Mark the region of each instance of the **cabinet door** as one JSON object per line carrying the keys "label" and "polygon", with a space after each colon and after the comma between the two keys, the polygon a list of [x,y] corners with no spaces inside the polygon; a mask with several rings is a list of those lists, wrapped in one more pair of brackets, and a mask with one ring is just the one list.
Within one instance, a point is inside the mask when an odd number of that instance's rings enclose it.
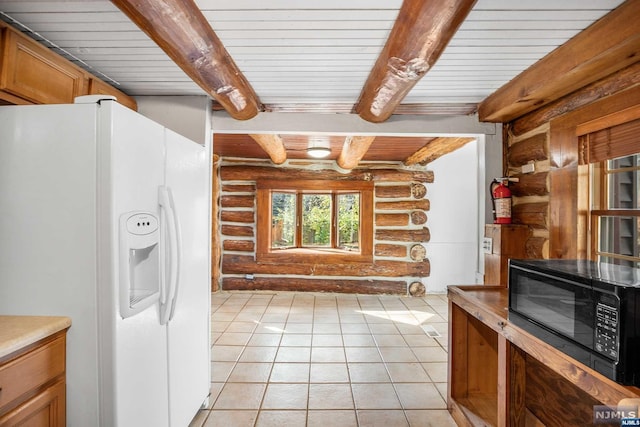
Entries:
{"label": "cabinet door", "polygon": [[65,381],[62,379],[57,382],[7,414],[0,419],[0,427],[20,425],[22,427],[64,427],[66,423],[65,404]]}
{"label": "cabinet door", "polygon": [[116,97],[117,101],[121,104],[135,111],[137,110],[137,104],[135,100],[131,97],[125,94],[119,90],[108,84],[98,79],[90,78],[89,83],[89,94],[111,95]]}
{"label": "cabinet door", "polygon": [[72,64],[33,40],[13,31],[5,29],[2,50],[2,69],[0,73],[0,89],[35,103],[48,104],[73,103],[75,97],[86,94],[86,74]]}

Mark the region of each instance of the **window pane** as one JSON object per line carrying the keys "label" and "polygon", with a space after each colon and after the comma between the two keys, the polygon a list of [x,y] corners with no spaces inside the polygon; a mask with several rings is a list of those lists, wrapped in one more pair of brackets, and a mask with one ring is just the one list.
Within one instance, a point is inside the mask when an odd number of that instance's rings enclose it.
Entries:
{"label": "window pane", "polygon": [[346,250],[359,250],[359,229],[360,219],[359,215],[360,207],[360,199],[359,194],[340,194],[337,196],[338,212],[338,248]]}
{"label": "window pane", "polygon": [[605,256],[603,255],[599,257],[599,262],[607,263],[612,264],[626,266],[634,268],[640,268],[640,262],[635,261],[631,260],[616,258],[609,256]]}
{"label": "window pane", "polygon": [[640,233],[640,217],[604,216],[600,218],[600,234],[599,251],[614,254],[636,257],[640,256],[640,243],[639,239]]}
{"label": "window pane", "polygon": [[303,194],[302,199],[302,246],[327,247],[331,247],[331,196],[328,194]]}
{"label": "window pane", "polygon": [[271,215],[272,219],[271,244],[272,248],[283,248],[295,246],[295,236],[296,224],[295,220],[296,214],[296,198],[295,194],[289,193],[274,193],[272,195],[272,211]]}
{"label": "window pane", "polygon": [[640,155],[632,155],[631,156],[627,156],[614,159],[608,161],[608,169],[611,170],[626,168],[637,166],[640,166]]}
{"label": "window pane", "polygon": [[636,209],[640,208],[640,175],[638,172],[638,163],[640,160],[640,156],[634,155],[620,158],[608,161],[608,195],[608,209]]}

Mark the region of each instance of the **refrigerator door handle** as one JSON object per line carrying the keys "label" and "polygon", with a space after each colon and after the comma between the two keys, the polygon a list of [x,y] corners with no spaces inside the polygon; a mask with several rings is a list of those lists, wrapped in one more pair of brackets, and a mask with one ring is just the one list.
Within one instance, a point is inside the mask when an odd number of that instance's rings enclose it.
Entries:
{"label": "refrigerator door handle", "polygon": [[164,298],[160,305],[160,323],[165,324],[169,322],[173,314],[175,302],[177,294],[180,263],[180,236],[176,217],[171,189],[162,185],[159,189],[159,204],[164,213],[165,222],[168,238],[168,245],[169,252],[168,265],[169,269],[168,274],[168,281],[164,280]]}

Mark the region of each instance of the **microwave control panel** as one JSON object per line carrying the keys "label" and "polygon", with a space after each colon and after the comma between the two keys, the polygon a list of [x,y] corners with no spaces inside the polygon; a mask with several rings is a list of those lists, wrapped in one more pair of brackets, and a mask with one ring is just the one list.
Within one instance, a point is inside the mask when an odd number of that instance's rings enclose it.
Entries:
{"label": "microwave control panel", "polygon": [[618,344],[617,340],[618,332],[618,312],[616,308],[602,303],[598,303],[596,309],[595,349],[600,353],[616,361],[618,360]]}

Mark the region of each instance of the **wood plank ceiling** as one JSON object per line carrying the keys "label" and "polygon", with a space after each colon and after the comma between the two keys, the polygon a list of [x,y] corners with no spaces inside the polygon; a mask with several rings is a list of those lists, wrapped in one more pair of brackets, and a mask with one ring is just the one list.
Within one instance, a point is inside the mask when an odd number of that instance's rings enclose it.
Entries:
{"label": "wood plank ceiling", "polygon": [[[197,5],[268,111],[311,111],[345,113],[352,111],[390,33],[402,4],[402,0],[326,0],[319,2],[288,0],[196,0]],[[622,0],[478,0],[436,63],[405,97],[393,113],[430,114],[468,114],[477,110],[477,104],[531,65],[622,3]],[[32,36],[131,95],[199,95],[205,93],[170,58],[113,4],[106,0],[67,1],[57,0],[0,0],[0,18],[33,31]],[[428,142],[431,138],[416,139],[409,148],[399,142],[376,138],[364,159],[403,160]],[[219,138],[216,151],[223,153],[244,147],[243,156],[253,152],[258,158],[267,156],[248,136],[230,138],[228,146]],[[302,156],[310,138],[289,137],[283,139],[288,158]],[[331,138],[332,158],[338,158],[345,138]],[[389,158],[388,146],[392,146],[397,158]]]}

